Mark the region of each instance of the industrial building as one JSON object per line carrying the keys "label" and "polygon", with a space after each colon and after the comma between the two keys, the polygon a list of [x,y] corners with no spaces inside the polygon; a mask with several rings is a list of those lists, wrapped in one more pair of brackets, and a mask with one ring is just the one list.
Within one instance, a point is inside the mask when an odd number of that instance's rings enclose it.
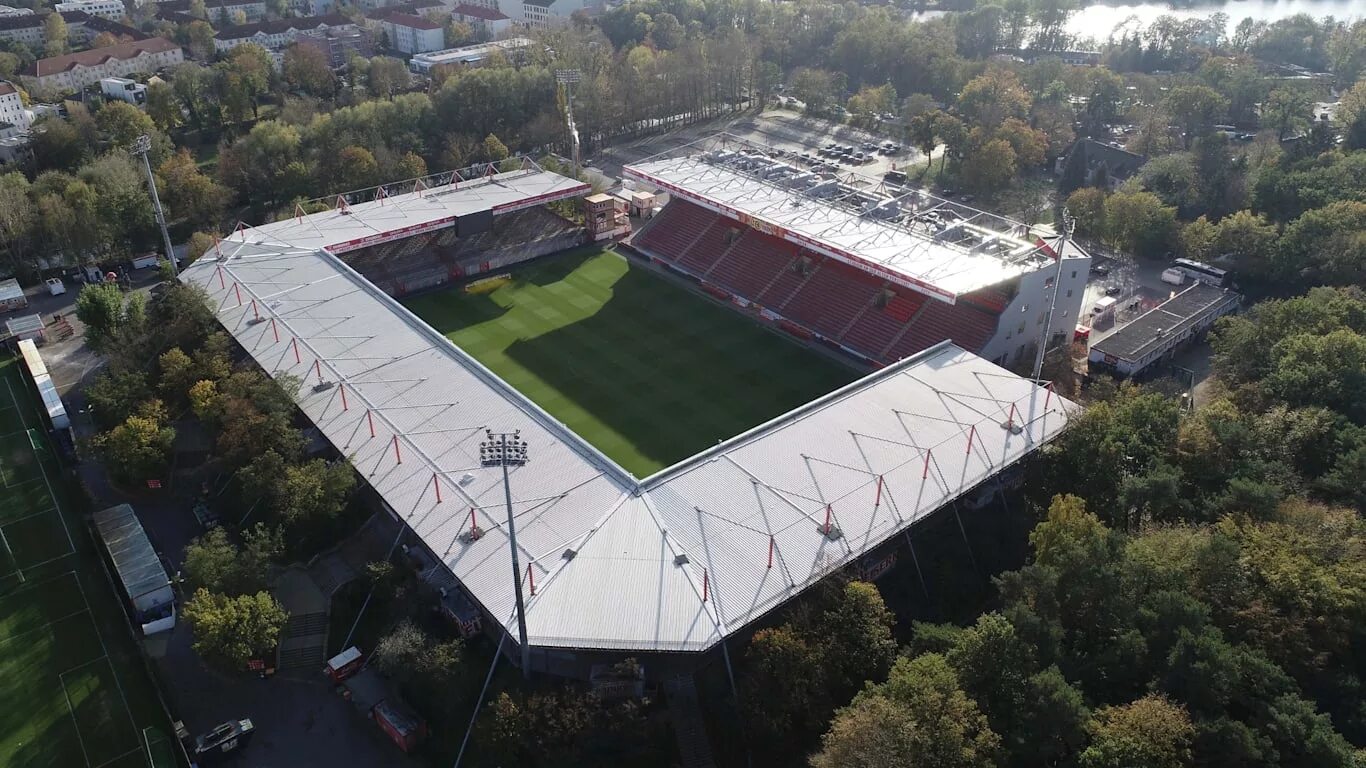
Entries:
{"label": "industrial building", "polygon": [[1237,312],[1242,296],[1228,289],[1200,282],[1196,282],[1119,330],[1092,345],[1088,357],[1088,369],[1093,372],[1109,373],[1124,378],[1139,378],[1159,372],[1161,363],[1170,361],[1176,351],[1208,330],[1219,317]]}

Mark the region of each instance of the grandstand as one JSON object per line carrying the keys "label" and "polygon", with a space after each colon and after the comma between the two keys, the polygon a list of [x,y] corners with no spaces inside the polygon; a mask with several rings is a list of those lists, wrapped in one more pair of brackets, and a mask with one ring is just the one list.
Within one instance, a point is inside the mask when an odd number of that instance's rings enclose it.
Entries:
{"label": "grandstand", "polygon": [[[505,246],[518,237],[511,227],[498,234],[498,218],[587,191],[576,182],[530,167],[396,194],[349,196],[330,209],[236,232],[181,275],[207,292],[222,324],[266,372],[303,381],[294,395],[301,410],[374,489],[388,513],[408,526],[410,555],[428,563],[427,576],[471,608],[462,614],[516,644],[516,618],[501,474],[479,462],[484,430],[518,431],[530,449],[531,461],[512,470],[511,489],[532,666],[538,671],[581,676],[603,659],[650,654],[652,668],[709,651],[840,568],[856,563],[932,513],[982,488],[1059,433],[1076,406],[1044,387],[1010,373],[949,341],[926,345],[898,362],[649,477],[635,477],[408,311],[362,271],[379,274],[386,262],[430,269],[415,256],[492,233]],[[901,288],[885,299],[888,287],[835,257],[796,250],[771,253],[774,243],[748,231],[735,235],[704,208],[674,201],[663,221],[692,216],[705,227],[651,229],[651,238],[671,238],[691,260],[687,269],[785,306],[811,306],[812,324],[853,343],[899,349],[905,319],[968,305]],[[772,274],[721,267],[724,258],[764,263]],[[924,339],[958,321],[928,314]],[[722,257],[691,249],[704,240]],[[880,325],[867,316],[874,310],[891,320]],[[717,381],[719,398],[731,383]]]}
{"label": "grandstand", "polygon": [[[670,203],[632,239],[633,246],[659,264],[701,284],[708,291],[750,308],[794,335],[823,342],[876,365],[885,365],[919,352],[944,339],[1003,366],[1034,355],[1058,271],[1056,244],[1026,237],[1024,225],[914,191],[889,192],[882,183],[854,175],[830,180],[768,156],[761,148],[721,135],[625,167],[625,176],[670,196]],[[1050,340],[1066,339],[1077,321],[1089,268],[1089,256],[1071,244],[1065,245],[1057,310],[1050,325]]]}

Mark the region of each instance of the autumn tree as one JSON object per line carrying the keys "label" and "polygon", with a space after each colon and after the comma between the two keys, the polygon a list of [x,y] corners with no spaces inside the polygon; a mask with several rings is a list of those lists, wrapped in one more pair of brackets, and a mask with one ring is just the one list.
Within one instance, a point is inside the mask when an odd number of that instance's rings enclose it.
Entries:
{"label": "autumn tree", "polygon": [[264,591],[232,597],[199,588],[183,606],[183,614],[194,634],[194,648],[201,656],[228,671],[244,671],[249,660],[274,650],[289,616],[274,597]]}
{"label": "autumn tree", "polygon": [[1106,708],[1099,711],[1091,725],[1092,742],[1080,756],[1081,768],[1119,768],[1123,766],[1143,766],[1147,768],[1184,768],[1192,763],[1191,746],[1195,733],[1187,713],[1181,708],[1159,696],[1150,695],[1125,705]]}

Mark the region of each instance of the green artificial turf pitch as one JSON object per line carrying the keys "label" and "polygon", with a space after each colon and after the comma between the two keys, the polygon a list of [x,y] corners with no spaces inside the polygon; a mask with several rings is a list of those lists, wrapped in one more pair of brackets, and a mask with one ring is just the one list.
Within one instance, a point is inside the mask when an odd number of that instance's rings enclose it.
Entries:
{"label": "green artificial turf pitch", "polygon": [[[165,723],[128,637],[127,621],[103,574],[65,482],[69,482],[51,453],[31,394],[15,363],[0,363],[0,766],[7,768],[129,768],[149,765],[143,747],[144,731],[163,742]],[[161,754],[157,765],[175,765]]]}
{"label": "green artificial turf pitch", "polygon": [[513,282],[485,295],[470,294],[458,287],[406,300],[411,310],[514,387],[638,477],[645,476],[857,379],[859,372],[800,345],[613,252],[593,249],[553,256],[512,272]]}

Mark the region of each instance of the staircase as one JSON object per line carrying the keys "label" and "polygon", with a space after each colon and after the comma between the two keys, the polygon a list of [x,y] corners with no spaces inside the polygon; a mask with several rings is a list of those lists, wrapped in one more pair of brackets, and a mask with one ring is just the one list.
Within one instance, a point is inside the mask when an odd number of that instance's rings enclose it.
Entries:
{"label": "staircase", "polygon": [[714,768],[714,762],[693,678],[689,675],[680,675],[664,683],[664,690],[668,707],[671,717],[682,768]]}
{"label": "staircase", "polygon": [[285,671],[296,669],[319,669],[325,661],[325,652],[328,627],[328,613],[322,612],[290,616],[281,638],[278,662],[278,670]]}

